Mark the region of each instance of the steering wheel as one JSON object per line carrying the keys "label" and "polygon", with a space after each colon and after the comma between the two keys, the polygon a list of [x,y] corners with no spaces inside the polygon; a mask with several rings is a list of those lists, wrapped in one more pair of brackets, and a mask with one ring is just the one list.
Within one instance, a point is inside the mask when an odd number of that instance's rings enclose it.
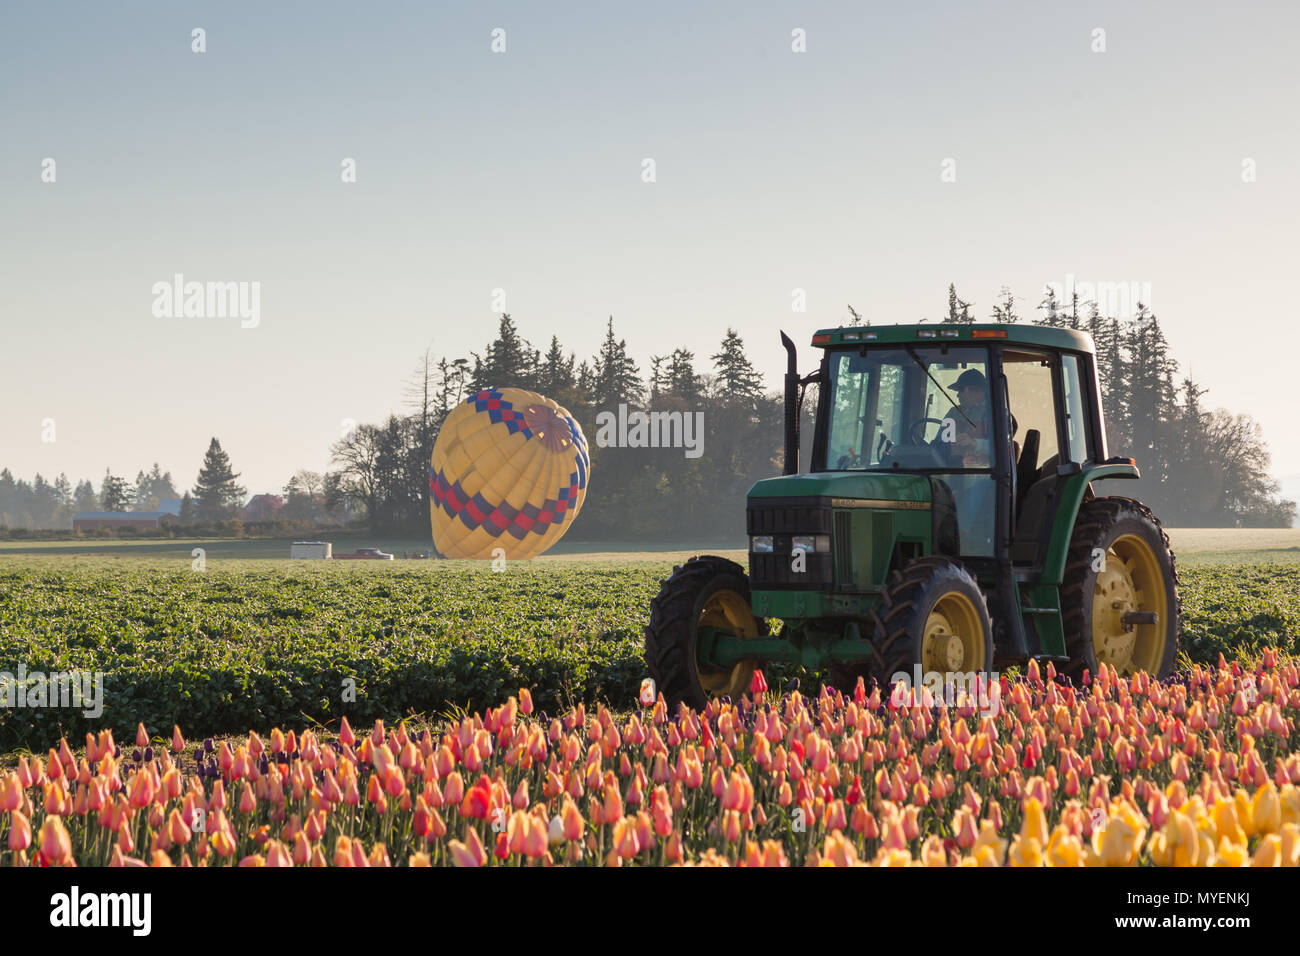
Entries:
{"label": "steering wheel", "polygon": [[[925,426],[931,423],[938,425],[942,428],[944,420],[926,417],[915,420],[907,429],[908,442],[913,445],[924,445],[926,442],[924,435]],[[921,428],[920,435],[917,434],[917,427]]]}

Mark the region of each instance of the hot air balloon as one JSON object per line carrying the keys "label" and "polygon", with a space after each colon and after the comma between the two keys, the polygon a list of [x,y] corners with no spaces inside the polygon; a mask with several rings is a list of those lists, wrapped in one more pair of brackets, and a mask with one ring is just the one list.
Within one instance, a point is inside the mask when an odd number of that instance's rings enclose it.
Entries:
{"label": "hot air balloon", "polygon": [[585,499],[590,460],[587,443],[579,424],[565,408],[538,394],[518,388],[482,389],[448,413],[432,453],[430,472],[431,518],[434,546],[443,557],[481,559],[502,557],[521,560],[540,555],[560,539],[572,524]]}

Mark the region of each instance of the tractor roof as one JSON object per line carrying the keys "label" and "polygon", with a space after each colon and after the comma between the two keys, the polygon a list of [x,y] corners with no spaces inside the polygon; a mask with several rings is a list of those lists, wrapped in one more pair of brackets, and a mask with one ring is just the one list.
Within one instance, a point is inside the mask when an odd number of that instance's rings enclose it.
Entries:
{"label": "tractor roof", "polygon": [[971,341],[1017,344],[1094,353],[1095,347],[1091,336],[1081,331],[1032,325],[983,323],[969,324],[937,324],[855,326],[819,330],[814,336],[812,344],[819,347],[832,347],[873,342],[887,344]]}

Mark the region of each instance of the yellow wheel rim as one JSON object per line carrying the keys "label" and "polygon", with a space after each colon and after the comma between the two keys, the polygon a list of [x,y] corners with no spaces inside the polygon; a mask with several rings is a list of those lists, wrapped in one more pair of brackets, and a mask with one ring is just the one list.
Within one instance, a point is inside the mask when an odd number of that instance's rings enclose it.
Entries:
{"label": "yellow wheel rim", "polygon": [[[1094,649],[1098,664],[1106,663],[1124,675],[1141,670],[1158,675],[1164,660],[1168,619],[1168,600],[1162,567],[1153,548],[1145,539],[1136,535],[1124,535],[1114,541],[1106,553],[1103,569],[1098,573],[1094,587],[1092,615]],[[1122,619],[1128,612],[1156,612],[1157,623],[1125,626]]]}
{"label": "yellow wheel rim", "polygon": [[986,638],[979,614],[970,598],[960,592],[951,592],[942,596],[931,611],[925,623],[921,659],[923,671],[941,673],[966,672],[983,670],[986,659]]}
{"label": "yellow wheel rim", "polygon": [[[758,636],[759,625],[751,610],[750,605],[740,593],[729,589],[722,589],[710,595],[700,615],[697,626],[709,626],[721,629],[743,639],[750,639]],[[701,668],[697,657],[695,666],[700,685],[706,693],[715,696],[727,695],[736,697],[748,690],[754,669],[753,662],[741,661],[729,670],[705,670]]]}

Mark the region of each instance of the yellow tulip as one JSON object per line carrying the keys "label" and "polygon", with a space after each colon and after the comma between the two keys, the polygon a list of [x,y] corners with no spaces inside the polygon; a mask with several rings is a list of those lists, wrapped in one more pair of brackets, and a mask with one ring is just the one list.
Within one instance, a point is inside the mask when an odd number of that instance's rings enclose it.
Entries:
{"label": "yellow tulip", "polygon": [[1015,867],[1035,867],[1047,865],[1043,855],[1043,844],[1035,837],[1026,837],[1017,835],[1012,841],[1008,858],[1008,865]]}
{"label": "yellow tulip", "polygon": [[997,829],[991,821],[983,820],[980,824],[979,836],[971,850],[971,855],[978,859],[985,855],[993,860],[992,865],[1001,866],[1005,858],[1008,844],[1007,840],[998,836]]}
{"label": "yellow tulip", "polygon": [[1025,801],[1023,808],[1024,818],[1020,834],[1022,838],[1036,840],[1040,848],[1046,845],[1048,840],[1048,831],[1042,805],[1036,797],[1031,797]]}
{"label": "yellow tulip", "polygon": [[915,861],[906,849],[887,849],[882,847],[872,862],[872,866],[883,867],[911,867]]}
{"label": "yellow tulip", "polygon": [[1240,867],[1248,865],[1249,853],[1245,841],[1237,842],[1231,841],[1226,837],[1221,837],[1214,866],[1231,867]]}
{"label": "yellow tulip", "polygon": [[1282,862],[1281,851],[1281,837],[1276,834],[1267,834],[1262,839],[1253,857],[1250,866],[1255,867],[1280,867]]}
{"label": "yellow tulip", "polygon": [[1282,826],[1280,832],[1280,845],[1279,850],[1281,861],[1281,866],[1294,868],[1300,866],[1300,825],[1293,823],[1287,823]]}
{"label": "yellow tulip", "polygon": [[1063,826],[1058,824],[1052,833],[1047,846],[1047,862],[1049,866],[1058,867],[1080,867],[1084,865],[1085,852],[1081,841],[1077,836],[1072,834]]}
{"label": "yellow tulip", "polygon": [[1256,791],[1251,807],[1251,818],[1255,833],[1260,834],[1273,834],[1281,825],[1281,805],[1275,785],[1270,781]]}
{"label": "yellow tulip", "polygon": [[1243,828],[1240,823],[1238,813],[1239,808],[1235,801],[1220,798],[1215,801],[1211,815],[1216,835],[1221,842],[1225,841],[1231,844],[1245,844],[1247,838]]}
{"label": "yellow tulip", "polygon": [[923,843],[920,852],[920,858],[926,867],[946,867],[948,862],[947,854],[943,847],[941,839],[936,834],[931,834]]}
{"label": "yellow tulip", "polygon": [[1175,810],[1169,817],[1163,827],[1152,836],[1149,849],[1152,860],[1158,867],[1188,867],[1197,865],[1201,844],[1199,836],[1191,817]]}
{"label": "yellow tulip", "polygon": [[1294,784],[1288,783],[1282,787],[1279,793],[1279,800],[1281,811],[1280,821],[1282,825],[1289,824],[1300,824],[1300,788]]}
{"label": "yellow tulip", "polygon": [[1237,812],[1238,821],[1247,838],[1254,836],[1257,832],[1252,813],[1252,804],[1250,798],[1244,790],[1238,789],[1233,796],[1233,803]]}
{"label": "yellow tulip", "polygon": [[1127,804],[1120,804],[1117,809],[1092,836],[1092,848],[1101,865],[1109,867],[1136,865],[1145,832],[1145,821],[1135,814]]}

